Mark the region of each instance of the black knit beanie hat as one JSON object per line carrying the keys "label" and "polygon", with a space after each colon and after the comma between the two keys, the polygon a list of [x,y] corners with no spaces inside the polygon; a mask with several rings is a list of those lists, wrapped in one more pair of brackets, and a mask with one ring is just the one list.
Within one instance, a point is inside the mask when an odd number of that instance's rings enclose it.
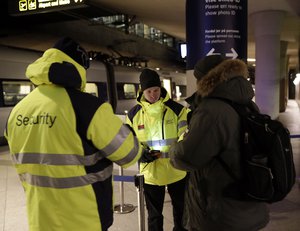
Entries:
{"label": "black knit beanie hat", "polygon": [[75,41],[69,37],[63,37],[56,42],[53,47],[60,50],[69,56],[78,63],[86,69],[90,68],[89,67],[89,57],[87,53],[84,48],[83,48]]}
{"label": "black knit beanie hat", "polygon": [[199,80],[204,76],[211,70],[225,60],[225,59],[223,56],[219,55],[209,55],[211,56],[207,56],[202,59],[199,60],[194,67],[194,76],[195,76],[197,80]]}
{"label": "black knit beanie hat", "polygon": [[159,76],[157,72],[150,69],[145,69],[141,72],[140,77],[141,90],[143,91],[148,88],[156,86],[161,87],[161,84]]}

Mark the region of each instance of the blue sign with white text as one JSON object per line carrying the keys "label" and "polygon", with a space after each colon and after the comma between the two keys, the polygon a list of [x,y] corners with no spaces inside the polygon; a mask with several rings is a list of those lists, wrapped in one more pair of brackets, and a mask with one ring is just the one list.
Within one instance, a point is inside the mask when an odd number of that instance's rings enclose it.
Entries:
{"label": "blue sign with white text", "polygon": [[233,59],[237,58],[245,60],[247,59],[247,0],[187,0],[186,5],[186,13],[187,33],[186,37],[187,41],[187,69],[192,69],[198,60],[208,55],[219,54],[227,58]]}

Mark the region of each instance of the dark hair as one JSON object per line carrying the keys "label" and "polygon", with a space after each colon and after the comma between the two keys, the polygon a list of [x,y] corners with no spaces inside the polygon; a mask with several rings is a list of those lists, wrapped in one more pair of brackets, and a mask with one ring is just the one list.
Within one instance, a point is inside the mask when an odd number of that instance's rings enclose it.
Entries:
{"label": "dark hair", "polygon": [[85,50],[85,49],[80,46],[79,43],[78,43],[69,37],[63,37],[54,44],[53,48],[59,49],[60,50],[69,56],[78,63],[86,69],[88,69],[90,64],[89,57],[88,53]]}
{"label": "dark hair", "polygon": [[199,60],[194,67],[194,76],[195,76],[197,80],[199,80],[204,76],[212,69],[218,65],[226,59],[223,56],[219,55],[209,55],[211,56],[207,56]]}

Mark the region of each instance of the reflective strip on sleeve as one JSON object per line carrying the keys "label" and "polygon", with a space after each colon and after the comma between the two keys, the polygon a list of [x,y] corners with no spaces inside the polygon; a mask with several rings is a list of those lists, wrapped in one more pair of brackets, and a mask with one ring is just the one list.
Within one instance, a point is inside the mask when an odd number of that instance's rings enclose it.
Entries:
{"label": "reflective strip on sleeve", "polygon": [[105,153],[106,157],[107,157],[115,152],[125,141],[127,137],[130,133],[130,131],[127,127],[123,126],[121,126],[119,131],[112,141],[105,147],[102,149],[101,150]]}
{"label": "reflective strip on sleeve", "polygon": [[103,159],[104,154],[100,151],[99,151],[91,155],[85,156],[84,156],[76,154],[52,154],[30,153],[22,153],[12,154],[12,159],[15,164],[34,164],[55,165],[79,165],[90,166],[96,164],[99,160]]}
{"label": "reflective strip on sleeve", "polygon": [[111,165],[104,169],[104,170],[94,173],[90,173],[86,175],[82,176],[71,177],[63,178],[57,178],[46,176],[30,175],[32,174],[27,173],[19,174],[20,180],[27,183],[31,185],[42,187],[48,187],[60,189],[69,188],[79,187],[88,185],[92,184],[96,182],[103,181],[109,178],[112,174],[113,169],[113,165],[111,163]]}
{"label": "reflective strip on sleeve", "polygon": [[114,162],[121,166],[131,162],[138,154],[139,148],[138,142],[139,142],[136,137],[132,137],[134,138],[134,146],[131,150],[128,155],[127,155],[122,159]]}

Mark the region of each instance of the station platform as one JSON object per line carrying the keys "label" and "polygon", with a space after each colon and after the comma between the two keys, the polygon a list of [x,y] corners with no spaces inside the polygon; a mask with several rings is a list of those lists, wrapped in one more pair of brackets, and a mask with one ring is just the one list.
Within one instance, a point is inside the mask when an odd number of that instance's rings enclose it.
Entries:
{"label": "station platform", "polygon": [[[292,139],[292,143],[297,177],[297,182],[287,197],[282,201],[269,205],[271,220],[269,224],[262,231],[296,231],[300,230],[300,112],[298,104],[295,100],[289,100],[287,108],[285,112],[279,114],[279,120],[285,124],[290,131]],[[15,170],[11,162],[7,145],[0,147],[0,231],[28,231],[28,227],[26,213],[25,195]],[[114,223],[108,231],[139,231],[138,204],[137,198],[138,194],[137,189],[133,182],[123,182],[123,188],[124,204],[132,205],[135,209],[129,213],[114,213]],[[167,192],[166,193],[164,208],[164,231],[171,231],[173,227],[172,208],[170,198]],[[120,181],[114,181],[114,196],[116,205],[121,203],[120,192]],[[135,166],[123,171],[123,176],[132,176],[138,173],[137,166]],[[115,165],[114,174],[119,176],[119,169]],[[147,212],[145,208],[145,220],[147,223]]]}

